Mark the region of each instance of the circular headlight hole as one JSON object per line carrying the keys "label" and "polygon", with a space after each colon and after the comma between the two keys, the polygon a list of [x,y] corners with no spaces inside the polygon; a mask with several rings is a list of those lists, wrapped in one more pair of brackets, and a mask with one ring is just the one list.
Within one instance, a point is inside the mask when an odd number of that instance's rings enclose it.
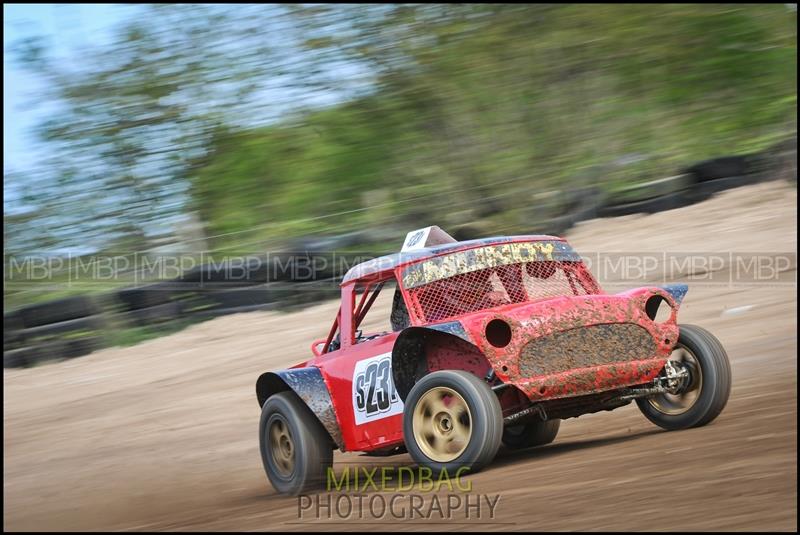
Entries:
{"label": "circular headlight hole", "polygon": [[487,324],[485,333],[487,341],[493,346],[499,348],[505,347],[510,343],[512,335],[510,325],[506,322],[499,319],[494,319]]}
{"label": "circular headlight hole", "polygon": [[645,311],[649,319],[657,323],[662,323],[666,321],[671,317],[672,309],[668,301],[662,296],[658,295],[650,296],[645,303]]}

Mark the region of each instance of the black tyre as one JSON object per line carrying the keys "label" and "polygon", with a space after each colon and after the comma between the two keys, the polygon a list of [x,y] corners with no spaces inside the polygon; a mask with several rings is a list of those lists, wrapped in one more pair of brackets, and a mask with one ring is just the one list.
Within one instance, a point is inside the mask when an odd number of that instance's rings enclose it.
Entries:
{"label": "black tyre", "polygon": [[274,296],[267,285],[255,285],[239,288],[220,291],[212,291],[207,293],[206,296],[209,300],[214,302],[217,307],[221,309],[264,304],[273,301]]}
{"label": "black tyre", "polygon": [[261,456],[265,471],[270,482],[277,491],[284,494],[297,495],[322,486],[333,460],[333,445],[327,433],[314,415],[302,401],[292,392],[282,392],[268,398],[262,408],[259,431]]}
{"label": "black tyre", "polygon": [[410,391],[405,401],[403,424],[405,443],[411,457],[422,466],[429,467],[436,475],[445,470],[452,476],[462,467],[468,468],[470,472],[476,472],[494,459],[501,441],[503,428],[503,418],[499,401],[487,383],[465,371],[446,370],[430,373],[418,381]]}
{"label": "black tyre", "polygon": [[4,350],[3,354],[4,368],[18,368],[30,366],[34,363],[35,350],[31,348],[17,348],[19,349],[8,350]]}
{"label": "black tyre", "polygon": [[689,203],[689,198],[685,192],[680,191],[659,197],[622,204],[617,204],[603,207],[600,212],[602,217],[615,217],[640,213],[647,213],[651,214],[683,207]]}
{"label": "black tyre", "polygon": [[4,327],[3,331],[4,335],[4,351],[8,349],[12,349],[19,346],[24,339],[23,331],[24,327],[21,316],[18,312],[14,311],[4,315]]}
{"label": "black tyre", "polygon": [[124,317],[129,324],[141,326],[151,325],[176,320],[181,316],[182,310],[182,303],[178,301],[173,301],[145,308],[140,308],[124,313]]}
{"label": "black tyre", "polygon": [[26,329],[21,333],[26,339],[31,339],[70,332],[93,331],[99,331],[104,327],[103,316],[96,315],[90,316],[43,325]]}
{"label": "black tyre", "polygon": [[731,386],[731,372],[728,357],[720,342],[711,333],[700,327],[693,325],[681,325],[679,338],[670,360],[689,371],[689,376],[676,394],[663,394],[637,399],[637,404],[644,415],[653,423],[667,430],[675,430],[703,426],[714,420],[721,412],[725,406],[729,397]]}
{"label": "black tyre", "polygon": [[21,318],[25,328],[36,327],[93,315],[98,312],[97,308],[93,300],[86,296],[75,296],[41,303],[27,306],[22,308],[17,311]]}
{"label": "black tyre", "polygon": [[122,304],[126,311],[130,311],[140,309],[153,307],[171,302],[172,298],[174,283],[165,282],[163,283],[156,283],[141,287],[127,288],[116,291],[116,297]]}
{"label": "black tyre", "polygon": [[559,429],[561,420],[559,419],[553,419],[544,421],[534,421],[513,426],[506,427],[503,432],[502,441],[505,446],[510,449],[521,449],[543,445],[551,443],[555,439]]}
{"label": "black tyre", "polygon": [[709,198],[716,193],[746,185],[754,184],[759,181],[758,175],[752,174],[747,175],[726,177],[697,183],[689,190],[688,198],[694,202],[698,202]]}

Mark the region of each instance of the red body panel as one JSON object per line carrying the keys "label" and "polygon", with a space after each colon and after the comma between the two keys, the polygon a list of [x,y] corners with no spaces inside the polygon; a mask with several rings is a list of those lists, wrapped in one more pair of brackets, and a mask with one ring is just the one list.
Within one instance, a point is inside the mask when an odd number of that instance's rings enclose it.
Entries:
{"label": "red body panel", "polygon": [[[587,394],[646,382],[654,378],[663,366],[677,340],[676,305],[668,294],[658,289],[641,288],[619,295],[595,295],[576,297],[560,297],[534,303],[508,306],[472,314],[459,319],[492,365],[499,378],[518,387],[533,401]],[[520,372],[519,357],[522,346],[535,339],[572,329],[604,324],[637,324],[652,336],[657,350],[647,359],[581,368],[574,368],[560,373],[530,377]],[[512,336],[510,344],[502,348],[492,347],[483,335],[487,324],[494,319],[502,319],[511,325]],[[658,325],[645,314],[644,302],[655,293],[664,296],[673,306],[671,317]]]}
{"label": "red body panel", "polygon": [[[520,393],[517,397],[527,403],[585,395],[648,383],[658,375],[678,338],[676,314],[679,305],[668,291],[657,287],[648,287],[613,295],[598,293],[554,297],[537,301],[509,304],[447,318],[446,324],[460,324],[460,340],[428,348],[428,369],[464,369],[481,377],[492,368],[501,381],[516,386]],[[330,393],[345,450],[369,451],[402,443],[402,400],[382,386],[387,374],[381,362],[387,358],[391,361],[392,350],[401,332],[387,333],[375,339],[355,343],[353,312],[357,306],[355,286],[365,281],[358,279],[343,284],[340,317],[341,347],[300,364],[319,368]],[[499,319],[510,325],[511,339],[504,347],[494,347],[486,338],[487,323]],[[651,320],[645,309],[646,300],[655,295],[659,296],[671,306],[671,317],[660,323]],[[376,399],[387,400],[395,400],[389,409],[375,408],[374,419],[364,417],[364,405]],[[532,373],[538,365],[534,358],[549,351],[557,357],[545,361],[547,371]],[[599,348],[606,353],[605,361],[601,363],[581,364]],[[373,386],[369,392],[359,390],[362,377],[370,372]],[[423,324],[411,313],[411,322],[416,327],[436,326]],[[399,281],[403,264],[393,266],[393,273]],[[368,283],[382,280],[373,272]],[[515,397],[502,395],[503,403]],[[586,271],[590,283],[597,285]]]}
{"label": "red body panel", "polygon": [[353,380],[356,364],[365,359],[385,354],[390,355],[399,333],[391,333],[382,337],[328,353],[317,358],[312,363],[320,368],[331,395],[346,450],[367,451],[402,442],[402,414],[395,415],[359,425],[356,424],[353,390]]}
{"label": "red body panel", "polygon": [[[456,318],[466,329],[472,341],[481,351],[500,379],[516,386],[533,402],[594,393],[649,382],[660,372],[678,336],[678,328],[675,319],[677,306],[669,294],[657,288],[641,288],[623,294],[574,297],[561,297],[539,302],[500,307]],[[571,369],[555,374],[528,376],[520,372],[519,353],[523,345],[539,338],[576,328],[605,324],[634,324],[644,328],[652,337],[657,351],[645,359]],[[402,443],[402,415],[398,414],[358,425],[355,419],[353,380],[356,364],[360,361],[382,355],[390,356],[399,333],[395,332],[322,355],[304,363],[320,368],[331,395],[346,450],[367,451]],[[461,358],[442,348],[433,354],[432,369],[469,368],[476,374],[483,368],[475,359]],[[500,317],[512,326],[512,340],[505,348],[492,347],[483,335],[487,322]],[[662,295],[673,307],[672,316],[661,324],[650,321],[644,310],[644,301],[655,294]]]}

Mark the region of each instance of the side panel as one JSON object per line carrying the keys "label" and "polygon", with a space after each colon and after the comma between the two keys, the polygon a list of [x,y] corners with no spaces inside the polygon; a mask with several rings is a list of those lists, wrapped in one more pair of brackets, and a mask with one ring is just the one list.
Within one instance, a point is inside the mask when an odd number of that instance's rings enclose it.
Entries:
{"label": "side panel", "polygon": [[376,339],[365,341],[320,358],[316,363],[320,368],[330,391],[342,436],[345,450],[368,451],[402,442],[402,402],[394,387],[391,370],[391,359],[392,349],[399,333],[393,332]]}

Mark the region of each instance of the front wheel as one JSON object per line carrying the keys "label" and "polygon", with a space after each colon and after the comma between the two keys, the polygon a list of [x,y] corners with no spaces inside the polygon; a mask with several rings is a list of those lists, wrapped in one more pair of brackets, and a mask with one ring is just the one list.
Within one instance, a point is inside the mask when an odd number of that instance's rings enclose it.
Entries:
{"label": "front wheel", "polygon": [[416,383],[406,398],[403,420],[403,430],[406,446],[411,457],[422,466],[428,467],[436,474],[445,471],[452,476],[463,467],[474,473],[493,460],[499,448],[503,430],[503,418],[499,401],[487,383],[465,371],[447,370],[430,373]]}
{"label": "front wheel", "polygon": [[675,393],[659,394],[636,400],[641,411],[651,422],[667,430],[675,430],[703,426],[714,420],[721,412],[725,406],[729,397],[731,386],[731,372],[728,357],[720,342],[709,331],[694,325],[682,325],[679,329],[679,338],[669,359],[676,368],[686,370],[688,373]]}

